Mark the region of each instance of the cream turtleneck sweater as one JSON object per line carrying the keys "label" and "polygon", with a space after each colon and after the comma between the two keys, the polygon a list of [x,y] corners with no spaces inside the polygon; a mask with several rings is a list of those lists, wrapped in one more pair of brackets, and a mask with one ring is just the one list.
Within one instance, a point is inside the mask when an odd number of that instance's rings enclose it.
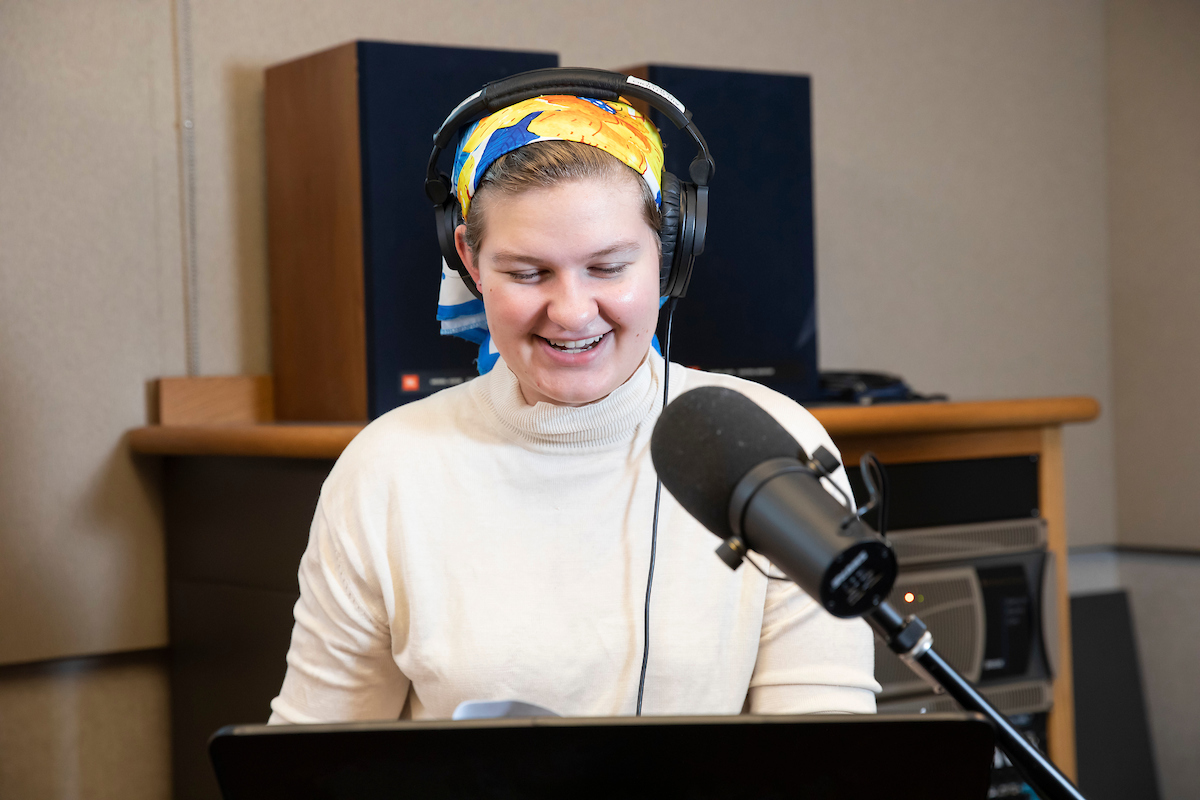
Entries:
{"label": "cream turtleneck sweater", "polygon": [[[514,375],[501,360],[488,375],[396,409],[372,423],[347,447],[323,487],[298,577],[301,591],[283,688],[272,704],[271,723],[447,718],[463,700],[525,700],[569,716],[625,715],[634,712],[641,664],[643,609],[656,481],[649,454],[650,434],[661,407],[663,360],[653,352],[627,382],[601,401],[582,407],[525,404]],[[871,712],[875,709],[872,635],[862,620],[835,620],[790,582],[769,581],[748,566],[732,572],[713,553],[718,541],[663,491],[651,611],[650,652],[643,711],[650,714],[737,714],[747,707],[755,713]],[[780,421],[809,453],[821,444],[836,452],[821,425],[795,402],[757,384],[671,365],[671,397],[701,385],[723,385],[746,393]]]}

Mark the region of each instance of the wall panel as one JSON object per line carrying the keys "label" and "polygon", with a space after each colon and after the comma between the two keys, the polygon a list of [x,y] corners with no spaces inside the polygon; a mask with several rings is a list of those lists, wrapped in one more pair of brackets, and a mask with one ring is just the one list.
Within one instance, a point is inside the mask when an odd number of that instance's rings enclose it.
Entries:
{"label": "wall panel", "polygon": [[1200,530],[1190,512],[1200,468],[1200,420],[1195,401],[1200,392],[1200,360],[1196,356],[1200,334],[1200,135],[1200,4],[1183,0],[1113,0],[1108,9],[1109,191],[1113,318],[1113,370],[1116,402],[1117,468],[1121,544],[1200,549]]}
{"label": "wall panel", "polygon": [[0,664],[81,654],[161,646],[166,640],[161,523],[154,465],[137,465],[121,441],[125,429],[146,422],[146,380],[183,367],[171,6],[160,2],[40,2],[17,0],[0,4],[0,316]]}
{"label": "wall panel", "polygon": [[170,732],[168,720],[168,690],[163,653],[154,651],[110,657],[75,659],[31,665],[0,667],[0,797],[27,800],[165,800],[170,797]]}

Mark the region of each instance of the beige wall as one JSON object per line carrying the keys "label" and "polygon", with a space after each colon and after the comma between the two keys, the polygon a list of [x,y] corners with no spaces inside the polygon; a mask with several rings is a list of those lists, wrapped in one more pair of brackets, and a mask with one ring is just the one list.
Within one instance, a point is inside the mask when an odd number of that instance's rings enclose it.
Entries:
{"label": "beige wall", "polygon": [[170,793],[169,727],[167,723],[168,689],[160,655],[135,654],[113,658],[72,660],[0,668],[0,797],[13,800],[166,800]]}
{"label": "beige wall", "polygon": [[[200,370],[207,375],[268,370],[261,72],[266,65],[356,38],[555,50],[566,64],[617,66],[649,61],[810,73],[814,81],[819,302],[822,361],[828,367],[882,368],[904,373],[917,387],[963,398],[1082,393],[1110,404],[1107,241],[1105,232],[1104,9],[1101,0],[916,0],[912,2],[787,0],[562,3],[545,0],[484,4],[466,0],[208,0],[191,4],[194,64]],[[165,642],[161,524],[153,464],[134,464],[121,442],[122,431],[145,421],[144,381],[185,370],[174,3],[169,0],[0,1],[0,663],[155,646]],[[1073,544],[1114,542],[1112,416],[1068,433],[1068,509]],[[162,722],[151,669],[119,684],[124,698],[152,726]],[[0,673],[0,718],[23,694]],[[45,691],[70,695],[73,683],[48,679]],[[79,797],[68,785],[43,796]]]}
{"label": "beige wall", "polygon": [[1120,544],[1132,547],[1174,548],[1175,554],[1119,553],[1120,582],[1130,593],[1151,731],[1156,751],[1163,800],[1200,797],[1200,733],[1196,667],[1200,660],[1200,631],[1195,610],[1200,599],[1200,528],[1192,513],[1200,467],[1200,419],[1195,398],[1200,394],[1200,195],[1200,4],[1192,0],[1110,0],[1107,7],[1107,89],[1108,95],[1109,235],[1112,273],[1113,363]]}
{"label": "beige wall", "polygon": [[161,645],[166,642],[161,525],[152,467],[138,469],[122,442],[123,431],[146,421],[146,379],[182,369],[182,339],[171,7],[163,2],[6,0],[0,4],[0,664]]}
{"label": "beige wall", "polygon": [[1110,223],[1113,305],[1113,368],[1116,404],[1120,538],[1124,544],[1200,549],[1200,529],[1192,512],[1200,467],[1200,283],[1200,3],[1187,0],[1111,0],[1108,15]]}

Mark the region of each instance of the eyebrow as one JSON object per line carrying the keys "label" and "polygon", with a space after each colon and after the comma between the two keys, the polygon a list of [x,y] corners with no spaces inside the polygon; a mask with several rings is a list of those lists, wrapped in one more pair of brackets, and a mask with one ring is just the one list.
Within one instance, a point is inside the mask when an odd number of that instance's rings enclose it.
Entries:
{"label": "eyebrow", "polygon": [[[532,266],[550,266],[550,263],[531,255],[510,251],[501,251],[491,255],[491,260],[498,264],[510,264],[515,263],[528,264]],[[589,261],[616,254],[629,254],[639,251],[641,246],[638,242],[630,240],[622,240],[589,254],[585,260]]]}

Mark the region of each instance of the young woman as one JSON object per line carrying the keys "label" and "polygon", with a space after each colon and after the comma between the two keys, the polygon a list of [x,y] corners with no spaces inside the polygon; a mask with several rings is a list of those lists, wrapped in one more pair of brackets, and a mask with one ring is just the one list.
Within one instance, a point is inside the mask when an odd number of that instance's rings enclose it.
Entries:
{"label": "young woman", "polygon": [[[301,588],[286,677],[270,721],[291,723],[448,717],[467,700],[524,700],[572,717],[634,714],[643,657],[643,618],[656,481],[649,454],[650,433],[662,407],[665,363],[652,346],[659,305],[661,142],[652,124],[626,104],[555,95],[523,101],[483,119],[464,135],[452,177],[466,223],[456,230],[456,247],[482,297],[490,339],[481,352],[482,377],[394,410],[372,423],[348,446],[324,485],[299,574]],[[768,580],[750,567],[733,572],[712,554],[717,540],[664,492],[659,520],[643,710],[649,714],[859,712],[874,711],[873,644],[865,622],[832,618],[791,582]],[[670,365],[671,396],[705,384],[741,390],[777,418],[810,453],[820,444],[837,452],[821,426],[796,403],[758,384]]]}

